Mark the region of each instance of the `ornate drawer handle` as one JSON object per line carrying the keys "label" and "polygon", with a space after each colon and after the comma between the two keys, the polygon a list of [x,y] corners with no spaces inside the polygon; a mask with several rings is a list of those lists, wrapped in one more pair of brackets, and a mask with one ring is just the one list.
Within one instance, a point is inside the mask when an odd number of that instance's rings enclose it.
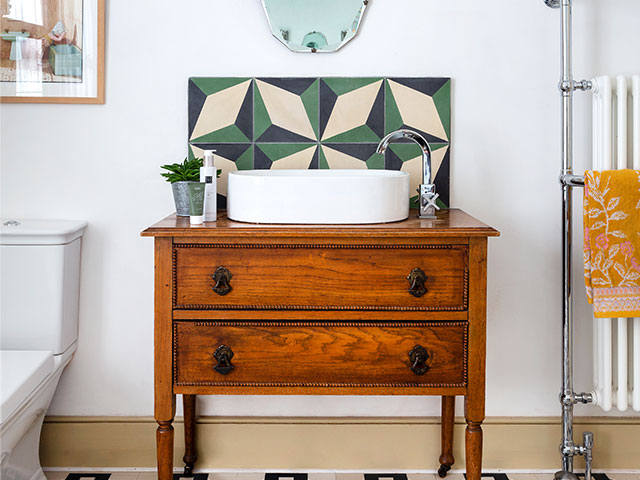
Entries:
{"label": "ornate drawer handle", "polygon": [[419,268],[414,268],[411,272],[407,277],[410,285],[407,291],[412,295],[419,298],[424,295],[427,291],[425,284],[427,277],[423,270]]}
{"label": "ornate drawer handle", "polygon": [[235,367],[231,362],[234,355],[234,353],[231,348],[223,344],[216,349],[213,355],[214,359],[218,362],[214,367],[214,370],[223,375],[230,373]]}
{"label": "ornate drawer handle", "polygon": [[220,266],[216,270],[212,277],[216,283],[214,287],[213,286],[213,291],[219,295],[223,296],[229,293],[232,289],[230,282],[232,275],[230,271],[224,267]]}
{"label": "ornate drawer handle", "polygon": [[408,354],[411,363],[410,368],[416,375],[423,375],[430,369],[426,362],[429,356],[425,348],[420,345],[416,345]]}

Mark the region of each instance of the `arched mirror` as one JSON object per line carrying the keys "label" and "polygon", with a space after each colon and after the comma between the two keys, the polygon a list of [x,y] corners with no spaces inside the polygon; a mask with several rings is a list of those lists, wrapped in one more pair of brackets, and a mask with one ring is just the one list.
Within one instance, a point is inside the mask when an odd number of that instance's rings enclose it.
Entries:
{"label": "arched mirror", "polygon": [[339,49],[356,35],[369,0],[261,0],[264,9],[273,35],[290,49],[296,52],[333,52]]}

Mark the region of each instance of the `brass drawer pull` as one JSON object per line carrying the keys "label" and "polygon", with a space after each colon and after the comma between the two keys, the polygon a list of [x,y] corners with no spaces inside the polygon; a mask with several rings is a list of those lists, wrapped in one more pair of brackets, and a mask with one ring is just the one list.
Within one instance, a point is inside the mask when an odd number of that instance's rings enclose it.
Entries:
{"label": "brass drawer pull", "polygon": [[214,370],[223,375],[230,373],[235,367],[231,362],[234,355],[234,353],[231,348],[223,344],[216,349],[213,355],[214,359],[218,362],[214,367]]}
{"label": "brass drawer pull", "polygon": [[229,270],[224,267],[220,266],[216,270],[212,277],[216,283],[214,287],[213,286],[213,291],[219,295],[223,296],[227,294],[232,290],[232,286],[230,285],[230,281],[233,276]]}
{"label": "brass drawer pull", "polygon": [[419,268],[414,268],[411,272],[407,277],[410,285],[407,291],[412,295],[419,298],[424,295],[427,291],[425,284],[427,277],[423,270]]}
{"label": "brass drawer pull", "polygon": [[411,364],[410,369],[417,375],[422,375],[428,371],[429,367],[426,362],[429,356],[425,348],[420,345],[417,345],[408,353]]}

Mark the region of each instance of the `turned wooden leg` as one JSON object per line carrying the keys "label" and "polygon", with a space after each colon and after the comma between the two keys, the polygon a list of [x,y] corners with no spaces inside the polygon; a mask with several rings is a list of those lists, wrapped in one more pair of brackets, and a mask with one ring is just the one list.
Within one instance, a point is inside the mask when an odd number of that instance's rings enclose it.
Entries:
{"label": "turned wooden leg", "polygon": [[482,456],[482,422],[475,422],[468,420],[465,434],[466,446],[466,464],[467,480],[480,480],[481,476]]}
{"label": "turned wooden leg", "polygon": [[444,478],[453,465],[455,460],[453,456],[453,435],[454,425],[455,403],[455,396],[442,396],[441,431],[441,454],[439,458],[440,466],[437,474],[442,478]]}
{"label": "turned wooden leg", "polygon": [[185,444],[185,453],[183,460],[185,464],[184,471],[184,476],[189,476],[192,474],[195,462],[197,461],[196,440],[195,428],[196,424],[196,414],[195,410],[196,400],[196,395],[183,395],[184,424]]}
{"label": "turned wooden leg", "polygon": [[158,480],[172,480],[173,476],[173,455],[174,433],[174,429],[170,421],[158,421],[158,426],[156,435],[157,445],[157,456]]}

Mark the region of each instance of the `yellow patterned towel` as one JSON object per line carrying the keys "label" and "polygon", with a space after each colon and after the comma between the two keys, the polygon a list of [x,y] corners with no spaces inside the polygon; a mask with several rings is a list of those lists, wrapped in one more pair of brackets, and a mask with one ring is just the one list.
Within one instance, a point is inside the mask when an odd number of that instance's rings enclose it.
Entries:
{"label": "yellow patterned towel", "polygon": [[620,317],[640,317],[640,171],[630,170],[617,170],[615,171],[585,171],[584,206],[584,257],[586,290],[589,302],[593,304],[595,316],[599,318]]}

